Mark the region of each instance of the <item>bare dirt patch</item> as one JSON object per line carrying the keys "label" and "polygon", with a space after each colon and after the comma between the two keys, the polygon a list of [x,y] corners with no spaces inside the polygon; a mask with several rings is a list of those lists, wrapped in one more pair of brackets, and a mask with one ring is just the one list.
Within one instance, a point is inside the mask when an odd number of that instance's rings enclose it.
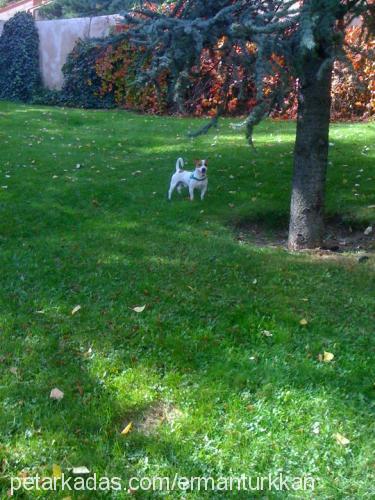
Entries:
{"label": "bare dirt patch", "polygon": [[[346,253],[351,253],[358,254],[358,258],[364,254],[375,254],[375,226],[364,225],[363,227],[345,222],[339,217],[333,217],[326,222],[325,233],[322,246],[314,251],[324,255]],[[234,223],[235,236],[239,244],[251,244],[262,247],[281,248],[287,249],[287,243],[288,231],[287,224],[281,224],[276,227],[271,227],[269,223],[253,220],[242,220]],[[371,232],[368,227],[372,227]]]}
{"label": "bare dirt patch", "polygon": [[133,425],[133,429],[145,435],[150,435],[157,431],[159,426],[165,424],[165,423],[172,424],[184,414],[176,407],[169,403],[158,401],[147,408],[140,414],[127,417],[126,422],[132,421]]}

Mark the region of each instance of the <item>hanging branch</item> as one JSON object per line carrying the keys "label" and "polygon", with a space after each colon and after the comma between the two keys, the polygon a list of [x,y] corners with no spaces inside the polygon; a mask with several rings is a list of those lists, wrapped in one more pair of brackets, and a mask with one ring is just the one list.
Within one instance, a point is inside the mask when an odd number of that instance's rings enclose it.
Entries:
{"label": "hanging branch", "polygon": [[[225,54],[226,47],[218,47],[218,41],[225,37],[229,46],[242,48],[238,53],[232,52],[228,67],[234,64],[243,68],[245,75],[239,85],[242,90],[247,78],[254,79],[257,103],[245,121],[247,138],[251,146],[254,127],[276,106],[280,105],[290,89],[290,77],[301,77],[303,59],[310,56],[322,45],[320,41],[324,38],[324,54],[319,76],[337,59],[342,57],[343,40],[332,26],[341,20],[346,22],[351,16],[357,16],[364,12],[372,12],[373,8],[367,0],[332,0],[325,2],[318,0],[306,0],[300,3],[293,0],[251,0],[177,0],[171,8],[153,10],[146,5],[123,14],[130,27],[128,35],[132,42],[145,47],[152,53],[151,66],[146,70],[140,67],[137,82],[154,81],[161,72],[168,70],[174,97],[179,109],[183,113],[186,90],[191,83],[191,77],[195,75],[194,67],[198,67],[203,49],[210,48]],[[192,138],[205,133],[217,125],[220,116],[227,110],[229,91],[233,75],[228,74],[222,88],[222,101],[215,116],[199,130],[189,134]],[[264,95],[265,80],[276,73],[278,77],[277,87],[268,96]],[[273,55],[282,56],[284,62],[281,66],[276,59],[272,61]],[[247,49],[249,42],[257,47],[251,54]],[[364,25],[371,25],[371,15],[364,18]],[[151,4],[160,5],[160,2],[147,2]]]}

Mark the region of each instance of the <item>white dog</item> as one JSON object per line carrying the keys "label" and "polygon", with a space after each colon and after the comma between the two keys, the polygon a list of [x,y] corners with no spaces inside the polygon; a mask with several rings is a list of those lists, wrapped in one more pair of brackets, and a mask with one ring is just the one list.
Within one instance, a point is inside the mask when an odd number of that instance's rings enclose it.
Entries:
{"label": "white dog", "polygon": [[194,198],[194,190],[198,188],[201,192],[201,199],[202,201],[207,190],[208,183],[207,176],[207,160],[195,160],[195,171],[187,171],[183,169],[184,165],[184,162],[182,158],[178,158],[176,162],[176,172],[172,176],[168,195],[168,199],[171,200],[172,193],[177,186],[178,193],[180,193],[183,186],[189,189],[190,198],[191,202]]}

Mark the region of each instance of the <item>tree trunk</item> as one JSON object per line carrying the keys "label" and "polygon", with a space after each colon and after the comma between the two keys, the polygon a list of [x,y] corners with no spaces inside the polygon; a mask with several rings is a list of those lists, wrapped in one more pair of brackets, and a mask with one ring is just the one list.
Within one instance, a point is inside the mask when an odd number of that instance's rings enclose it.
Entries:
{"label": "tree trunk", "polygon": [[328,149],[331,95],[331,86],[332,64],[326,64],[323,71],[319,72],[323,60],[316,56],[311,56],[304,61],[299,84],[297,129],[294,153],[294,162],[288,246],[290,250],[296,250],[321,247],[324,225],[324,204]]}

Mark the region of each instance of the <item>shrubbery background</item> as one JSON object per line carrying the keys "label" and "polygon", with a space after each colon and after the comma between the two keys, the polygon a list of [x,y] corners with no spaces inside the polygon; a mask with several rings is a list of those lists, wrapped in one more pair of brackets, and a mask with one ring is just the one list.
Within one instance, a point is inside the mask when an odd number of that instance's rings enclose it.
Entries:
{"label": "shrubbery background", "polygon": [[[195,116],[213,116],[219,111],[224,114],[234,116],[246,115],[256,104],[256,91],[252,76],[244,68],[231,66],[227,58],[221,57],[221,51],[203,50],[199,66],[191,77],[182,106],[176,103],[168,72],[162,72],[153,83],[138,80],[139,69],[147,69],[153,54],[132,45],[128,39],[125,26],[117,27],[116,32],[106,39],[79,40],[63,66],[64,84],[60,91],[42,90],[39,69],[38,34],[31,14],[19,13],[4,25],[4,30],[0,38],[0,98],[19,101],[31,101],[35,103],[86,108],[107,108],[118,107],[147,113],[160,114],[182,113]],[[357,50],[348,52],[351,68],[340,62],[336,62],[332,86],[332,120],[354,120],[367,119],[375,114],[375,82],[373,78],[375,63],[371,56],[372,44],[360,38],[360,27],[351,27],[345,34],[349,46],[361,47],[362,55]],[[289,97],[272,113],[273,118],[290,119],[296,118],[296,83],[291,77]],[[279,75],[276,68],[274,76],[265,83],[265,92],[271,92],[273,86],[278,85]],[[234,55],[240,50],[256,51],[250,43],[245,49],[231,48]],[[284,62],[278,60],[275,68]],[[228,73],[232,77],[228,85]],[[247,85],[241,85],[244,79]]]}
{"label": "shrubbery background", "polygon": [[25,12],[21,12],[16,14],[8,21],[4,25],[3,31],[0,37],[0,98],[10,100],[27,102],[40,90],[41,82],[39,64],[39,36],[32,15]]}

